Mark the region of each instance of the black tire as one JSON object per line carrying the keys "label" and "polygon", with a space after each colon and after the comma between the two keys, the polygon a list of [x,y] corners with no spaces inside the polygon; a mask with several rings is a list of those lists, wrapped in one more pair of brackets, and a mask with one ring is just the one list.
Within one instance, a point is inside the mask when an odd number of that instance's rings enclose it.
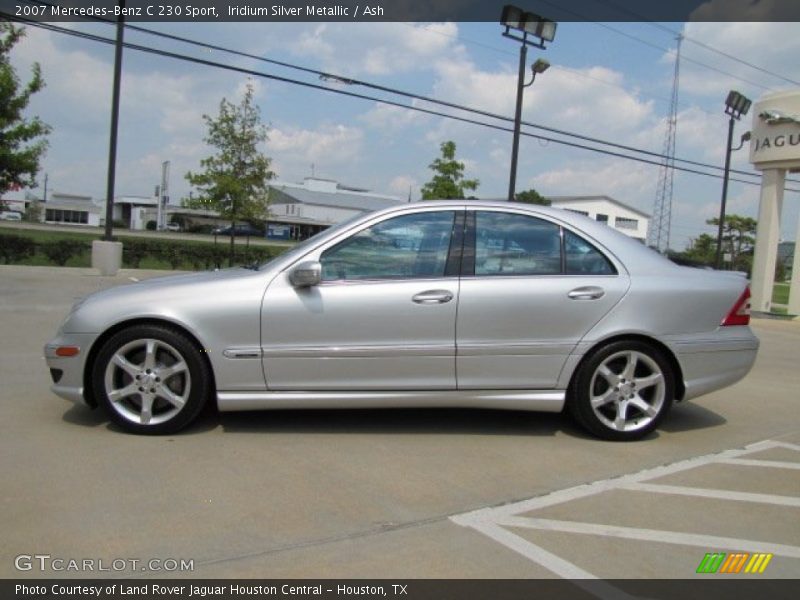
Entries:
{"label": "black tire", "polygon": [[129,432],[154,435],[171,434],[183,429],[195,419],[212,394],[212,379],[208,365],[195,345],[186,335],[170,327],[157,325],[139,325],[122,330],[111,337],[101,347],[92,366],[91,381],[94,394],[113,422]]}
{"label": "black tire", "polygon": [[656,429],[669,411],[674,401],[674,373],[670,363],[659,350],[642,341],[619,341],[600,348],[584,359],[573,377],[568,393],[567,407],[574,419],[589,432],[603,439],[615,441],[630,441],[639,439]]}

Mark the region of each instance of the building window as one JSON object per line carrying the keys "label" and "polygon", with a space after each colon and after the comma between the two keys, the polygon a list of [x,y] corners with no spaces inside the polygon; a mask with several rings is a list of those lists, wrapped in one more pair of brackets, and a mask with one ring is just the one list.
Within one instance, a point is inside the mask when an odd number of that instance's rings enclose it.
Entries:
{"label": "building window", "polygon": [[621,217],[615,217],[615,226],[620,229],[625,229],[634,230],[638,229],[638,219],[633,219]]}
{"label": "building window", "polygon": [[609,219],[608,215],[606,214],[597,213],[596,217],[596,221],[607,224]]}
{"label": "building window", "polygon": [[88,212],[85,211],[54,209],[46,209],[45,216],[45,220],[47,221],[59,223],[67,223],[88,224]]}
{"label": "building window", "polygon": [[585,211],[578,210],[576,209],[567,208],[564,210],[585,216],[589,216],[589,213]]}

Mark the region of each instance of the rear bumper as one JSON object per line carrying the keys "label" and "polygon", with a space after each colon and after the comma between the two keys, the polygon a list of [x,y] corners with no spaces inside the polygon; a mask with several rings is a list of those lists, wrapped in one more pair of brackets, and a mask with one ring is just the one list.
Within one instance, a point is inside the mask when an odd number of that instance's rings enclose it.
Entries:
{"label": "rear bumper", "polygon": [[759,340],[748,327],[721,327],[712,334],[703,334],[676,337],[666,342],[672,349],[682,369],[685,389],[684,400],[688,400],[720,389],[736,383],[747,375],[755,362],[759,345]]}

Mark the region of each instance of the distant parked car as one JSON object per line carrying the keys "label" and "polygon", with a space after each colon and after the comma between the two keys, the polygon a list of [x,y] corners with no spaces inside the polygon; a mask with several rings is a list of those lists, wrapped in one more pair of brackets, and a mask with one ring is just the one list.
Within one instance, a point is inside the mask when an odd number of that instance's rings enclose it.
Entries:
{"label": "distant parked car", "polygon": [[760,344],[749,328],[749,288],[744,276],[678,266],[636,241],[603,224],[561,209],[504,202],[443,201],[405,204],[334,226],[255,269],[233,269],[155,279],[99,292],[77,303],[45,349],[55,394],[90,407],[103,406],[113,421],[130,432],[170,434],[193,422],[206,402],[216,402],[220,410],[393,407],[471,407],[558,412],[565,408],[589,431],[604,439],[636,440],[659,426],[674,402],[685,401],[733,384],[749,372]]}
{"label": "distant parked car", "polygon": [[14,211],[0,211],[0,220],[17,221],[22,221],[22,216],[20,212]]}
{"label": "distant parked car", "polygon": [[182,231],[182,227],[177,223],[171,222],[173,223],[168,223],[165,227],[167,231],[175,232],[179,232]]}
{"label": "distant parked car", "polygon": [[[241,223],[236,225],[233,231],[233,235],[237,236],[264,237],[264,232],[247,223]],[[215,228],[212,233],[216,235],[223,235],[230,236],[232,227],[228,226]]]}

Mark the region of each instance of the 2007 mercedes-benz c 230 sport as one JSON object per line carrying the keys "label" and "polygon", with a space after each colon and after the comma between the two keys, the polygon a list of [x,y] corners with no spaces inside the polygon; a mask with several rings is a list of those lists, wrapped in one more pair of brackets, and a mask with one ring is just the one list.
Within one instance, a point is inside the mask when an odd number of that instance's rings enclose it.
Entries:
{"label": "2007 mercedes-benz c 230 sport", "polygon": [[329,229],[256,269],[235,269],[158,278],[94,293],[76,304],[45,351],[57,395],[92,407],[103,406],[113,421],[131,433],[174,433],[192,422],[206,402],[216,401],[220,410],[377,407],[465,407],[570,412],[583,427],[603,439],[636,440],[656,428],[675,403],[731,385],[746,375],[754,362],[759,344],[749,327],[749,289],[742,275],[677,266],[638,242],[604,225],[565,210],[503,202],[438,201],[408,204],[369,214]]}

